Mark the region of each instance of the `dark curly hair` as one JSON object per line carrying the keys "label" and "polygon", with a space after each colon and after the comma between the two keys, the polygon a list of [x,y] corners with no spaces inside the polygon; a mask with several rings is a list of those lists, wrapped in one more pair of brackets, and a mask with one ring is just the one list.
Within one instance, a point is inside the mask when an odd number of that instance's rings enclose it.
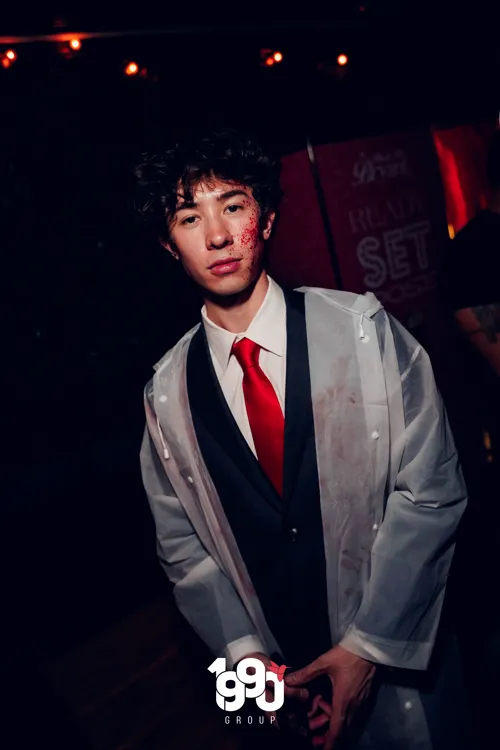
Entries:
{"label": "dark curly hair", "polygon": [[232,183],[245,185],[251,188],[264,218],[270,213],[276,211],[281,197],[280,179],[280,161],[265,152],[256,139],[232,129],[223,129],[200,133],[193,133],[177,142],[173,148],[161,152],[143,155],[143,162],[135,168],[136,186],[135,208],[148,226],[159,236],[168,239],[168,217],[173,216],[181,193],[184,200],[189,201],[193,199],[193,191],[200,182],[214,177]]}

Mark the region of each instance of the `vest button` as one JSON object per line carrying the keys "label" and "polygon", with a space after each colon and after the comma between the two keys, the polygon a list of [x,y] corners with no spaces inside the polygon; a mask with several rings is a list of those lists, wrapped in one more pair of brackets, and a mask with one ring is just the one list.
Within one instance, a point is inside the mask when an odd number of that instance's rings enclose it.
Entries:
{"label": "vest button", "polygon": [[292,542],[295,542],[296,540],[297,535],[298,531],[297,528],[293,528],[289,531]]}

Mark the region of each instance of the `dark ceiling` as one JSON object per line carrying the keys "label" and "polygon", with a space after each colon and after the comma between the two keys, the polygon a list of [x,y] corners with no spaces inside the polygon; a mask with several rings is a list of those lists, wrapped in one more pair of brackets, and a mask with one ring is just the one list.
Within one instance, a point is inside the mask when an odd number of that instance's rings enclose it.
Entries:
{"label": "dark ceiling", "polygon": [[47,2],[28,10],[21,4],[11,3],[2,9],[0,24],[0,35],[48,33],[62,30],[85,31],[99,31],[121,29],[133,30],[161,28],[183,31],[190,29],[240,27],[295,27],[299,29],[314,28],[339,28],[345,25],[368,23],[373,19],[398,20],[412,19],[430,25],[442,22],[449,26],[458,20],[458,13],[462,13],[462,19],[470,23],[482,16],[485,21],[490,4],[483,0],[461,4],[462,12],[450,0],[419,0],[336,0],[329,3],[321,2],[310,2],[296,5],[294,10],[290,9],[290,2],[285,11],[268,2],[264,3],[260,1],[237,4],[207,2],[203,5],[199,3],[122,3],[120,7],[77,0],[70,1],[64,2]]}
{"label": "dark ceiling", "polygon": [[[3,95],[4,120],[27,122],[23,110],[60,112],[60,121],[78,111],[78,122],[113,134],[141,142],[145,133],[162,136],[174,121],[182,128],[209,114],[212,122],[219,117],[265,129],[283,144],[290,133],[291,147],[307,131],[319,138],[346,138],[429,122],[442,124],[493,116],[498,109],[497,85],[500,57],[496,29],[479,0],[460,15],[450,2],[375,0],[338,0],[318,10],[314,1],[306,3],[309,11],[281,14],[269,4],[264,13],[259,3],[233,4],[208,2],[202,7],[185,3],[154,5],[145,3],[123,4],[119,10],[82,1],[45,4],[31,12],[12,2],[0,19],[0,36],[85,32],[89,33],[118,32],[113,38],[85,40],[82,50],[69,61],[62,58],[55,43],[15,44],[20,56],[12,70],[0,71],[0,91]],[[126,82],[122,65],[129,58],[148,68],[148,79]],[[263,46],[283,51],[284,63],[263,70],[258,56]],[[341,51],[349,55],[349,66],[340,72],[335,60]]]}

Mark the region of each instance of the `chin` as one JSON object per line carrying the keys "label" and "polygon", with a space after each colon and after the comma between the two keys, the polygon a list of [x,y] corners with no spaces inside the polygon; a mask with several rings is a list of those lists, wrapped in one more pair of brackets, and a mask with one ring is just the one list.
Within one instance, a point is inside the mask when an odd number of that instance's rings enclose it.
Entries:
{"label": "chin", "polygon": [[249,285],[251,281],[240,279],[242,278],[227,277],[216,280],[216,283],[211,285],[211,289],[213,293],[222,296],[231,296],[243,292]]}
{"label": "chin", "polygon": [[203,279],[202,286],[209,291],[214,294],[222,296],[228,296],[237,294],[243,292],[255,279],[250,276],[248,268],[244,268],[235,273],[219,277],[218,278],[211,276],[207,279]]}

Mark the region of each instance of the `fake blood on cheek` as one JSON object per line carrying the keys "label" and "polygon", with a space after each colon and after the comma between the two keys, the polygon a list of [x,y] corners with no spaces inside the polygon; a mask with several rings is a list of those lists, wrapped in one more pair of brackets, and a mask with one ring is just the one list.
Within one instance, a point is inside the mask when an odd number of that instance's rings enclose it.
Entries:
{"label": "fake blood on cheek", "polygon": [[252,216],[247,225],[241,232],[239,239],[243,251],[250,251],[256,247],[258,243],[259,233],[258,221],[257,216]]}

